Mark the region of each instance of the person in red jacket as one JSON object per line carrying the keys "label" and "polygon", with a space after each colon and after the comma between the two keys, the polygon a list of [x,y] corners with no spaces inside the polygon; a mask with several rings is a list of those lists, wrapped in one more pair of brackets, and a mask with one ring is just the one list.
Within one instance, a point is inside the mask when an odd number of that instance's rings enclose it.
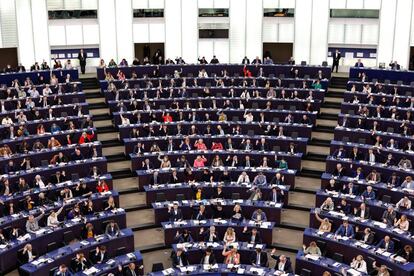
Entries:
{"label": "person in red jacket", "polygon": [[248,70],[246,64],[243,68],[243,71],[244,77],[252,77],[252,74],[250,70]]}
{"label": "person in red jacket", "polygon": [[213,142],[212,145],[211,149],[214,150],[223,150],[223,146],[221,142]]}
{"label": "person in red jacket", "polygon": [[163,112],[162,117],[163,121],[166,122],[171,122],[173,121],[172,117],[168,111],[166,115],[165,116],[165,112]]}
{"label": "person in red jacket", "polygon": [[94,137],[95,137],[95,132],[94,134],[93,130],[91,134],[88,134],[85,132],[84,131],[79,139],[78,143],[81,144],[92,142]]}

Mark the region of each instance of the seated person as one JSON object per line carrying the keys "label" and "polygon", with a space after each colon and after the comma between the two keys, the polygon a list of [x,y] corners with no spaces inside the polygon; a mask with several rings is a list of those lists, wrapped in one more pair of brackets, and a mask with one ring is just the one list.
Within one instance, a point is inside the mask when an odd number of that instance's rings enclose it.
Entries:
{"label": "seated person", "polygon": [[207,247],[203,256],[200,263],[202,265],[215,265],[217,262],[213,253],[213,251],[211,247]]}
{"label": "seated person", "polygon": [[267,267],[268,263],[268,259],[267,254],[266,252],[262,252],[262,248],[258,247],[254,250],[256,251],[252,253],[251,259],[251,263],[253,266],[260,267]]}
{"label": "seated person", "polygon": [[367,186],[366,190],[361,194],[361,198],[362,197],[365,199],[369,199],[374,200],[376,197],[376,195],[374,191],[373,190],[372,186]]}
{"label": "seated person", "polygon": [[107,225],[105,229],[105,234],[111,237],[118,236],[120,234],[120,230],[118,224],[116,222],[112,220]]}
{"label": "seated person", "polygon": [[33,233],[33,234],[37,232],[37,231],[41,229],[40,225],[39,227],[39,223],[40,219],[42,219],[45,213],[44,213],[43,209],[41,209],[41,213],[39,216],[35,217],[33,215],[29,215],[28,219],[26,222],[26,232],[29,233]]}
{"label": "seated person", "polygon": [[85,257],[83,253],[77,253],[75,258],[71,260],[71,267],[72,271],[77,272],[81,272],[89,268],[91,264],[89,262]]}
{"label": "seated person", "polygon": [[331,197],[327,197],[325,201],[323,203],[320,208],[323,211],[330,211],[334,210],[334,202],[333,202]]}
{"label": "seated person", "polygon": [[340,204],[335,207],[335,211],[337,211],[343,214],[348,215],[351,213],[351,207],[347,202],[345,198],[342,198]]}
{"label": "seated person", "polygon": [[307,248],[304,244],[303,246],[303,250],[305,254],[309,254],[313,255],[322,256],[322,253],[320,249],[317,245],[315,241],[312,241]]}
{"label": "seated person", "polygon": [[257,228],[252,228],[252,230],[250,231],[248,231],[246,225],[243,230],[243,234],[247,236],[248,238],[248,242],[254,244],[260,244],[262,243],[262,239],[260,233],[261,232],[258,232]]}
{"label": "seated person", "polygon": [[353,226],[349,224],[348,220],[343,220],[343,222],[337,230],[336,229],[335,236],[336,236],[352,238],[354,237],[354,230]]}
{"label": "seated person", "polygon": [[343,164],[339,163],[336,166],[336,167],[332,174],[334,177],[338,177],[340,178],[345,175],[345,170],[342,165]]}
{"label": "seated person", "polygon": [[225,259],[224,263],[227,264],[239,265],[240,263],[240,255],[237,251],[237,248],[235,247],[230,247],[230,250],[227,250],[227,245],[224,245],[223,249],[222,254],[225,258]]}
{"label": "seated person", "polygon": [[230,244],[236,241],[236,234],[233,228],[232,227],[228,227],[224,235],[224,236],[223,240],[225,244]]}
{"label": "seated person", "polygon": [[277,256],[275,253],[276,253],[276,249],[272,249],[271,254],[271,258],[272,258],[276,260],[276,264],[274,268],[275,270],[282,271],[286,273],[293,273],[293,271],[291,263],[289,259],[284,255]]}
{"label": "seated person", "polygon": [[180,221],[184,218],[183,217],[181,210],[178,209],[178,203],[174,203],[172,207],[169,207],[168,213],[169,213],[171,223],[172,222]]}
{"label": "seated person", "polygon": [[172,266],[175,268],[179,267],[188,266],[189,264],[186,254],[183,249],[179,248],[175,251],[177,252],[173,252],[171,257],[172,261]]}
{"label": "seated person", "polygon": [[362,255],[358,255],[355,259],[354,257],[350,265],[350,267],[362,273],[367,273],[367,264],[363,258],[363,256]]}
{"label": "seated person", "polygon": [[108,254],[107,251],[106,246],[102,245],[101,246],[97,246],[95,250],[92,252],[91,253],[89,257],[93,264],[100,264],[106,262],[108,258]]}
{"label": "seated person", "polygon": [[370,210],[366,205],[365,203],[361,203],[359,208],[354,208],[354,214],[356,218],[364,219],[369,219],[370,217]]}
{"label": "seated person", "polygon": [[401,200],[400,199],[396,205],[396,208],[400,209],[405,210],[411,209],[411,205],[412,203],[410,199],[406,196],[404,196]]}
{"label": "seated person", "polygon": [[374,242],[375,238],[374,233],[372,233],[371,229],[367,227],[363,231],[359,232],[359,227],[356,227],[356,235],[357,235],[359,240],[365,244],[372,245]]}
{"label": "seated person", "polygon": [[378,242],[376,246],[378,249],[382,249],[390,253],[394,253],[394,243],[388,235],[383,238],[383,239]]}
{"label": "seated person", "polygon": [[203,238],[203,241],[206,242],[217,242],[219,241],[218,234],[215,229],[215,226],[213,225],[211,225],[207,231],[204,231],[204,228],[200,228],[200,234]]}
{"label": "seated person", "polygon": [[234,222],[240,223],[241,222],[244,220],[244,215],[243,217],[242,210],[240,204],[236,203],[233,209],[233,213],[231,217],[231,221]]}
{"label": "seated person", "polygon": [[396,213],[393,207],[393,206],[390,205],[386,208],[388,209],[384,211],[382,217],[382,222],[386,224],[390,227],[393,226],[396,221]]}
{"label": "seated person", "polygon": [[400,219],[399,219],[395,222],[394,226],[399,228],[400,230],[407,231],[409,230],[409,222],[405,214],[401,215]]}
{"label": "seated person", "polygon": [[256,222],[257,223],[263,222],[267,221],[267,218],[265,212],[264,213],[262,209],[256,209],[253,213],[251,219],[251,220]]}
{"label": "seated person", "polygon": [[191,232],[189,230],[185,229],[184,229],[181,234],[177,231],[175,238],[175,242],[178,243],[193,243],[194,241],[194,240],[191,235]]}
{"label": "seated person", "polygon": [[406,262],[413,262],[414,260],[414,256],[413,249],[411,245],[405,245],[398,253],[397,255],[405,259]]}

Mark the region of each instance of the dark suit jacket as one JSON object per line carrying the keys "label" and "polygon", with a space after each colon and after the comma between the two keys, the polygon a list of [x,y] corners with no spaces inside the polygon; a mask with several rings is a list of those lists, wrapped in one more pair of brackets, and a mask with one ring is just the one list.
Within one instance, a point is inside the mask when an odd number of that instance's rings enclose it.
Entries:
{"label": "dark suit jacket", "polygon": [[[128,268],[127,267],[124,271],[123,275],[126,276],[131,276],[133,275],[131,270]],[[142,272],[137,272],[137,269],[135,269],[135,275],[143,275]]]}
{"label": "dark suit jacket", "polygon": [[[210,255],[209,260],[209,264],[212,265],[216,264],[217,262],[213,253],[211,254]],[[204,263],[204,259],[206,255],[207,254],[203,254],[203,256],[202,256],[200,264],[203,265]]]}
{"label": "dark suit jacket", "polygon": [[[255,241],[256,244],[260,244],[262,243],[262,239],[260,233],[261,232],[257,232],[256,234]],[[245,238],[249,240],[246,241],[249,242],[251,241],[252,233],[251,231],[245,233],[243,234],[247,237]]]}
{"label": "dark suit jacket", "polygon": [[87,65],[86,64],[86,54],[84,51],[83,55],[83,57],[79,51],[78,58],[79,61],[81,66]]}
{"label": "dark suit jacket", "polygon": [[169,213],[170,217],[170,221],[177,221],[183,219],[182,211],[179,209],[178,209],[176,214],[175,215],[174,210],[171,210]]}
{"label": "dark suit jacket", "polygon": [[[260,252],[260,266],[267,266],[268,262],[267,252]],[[253,252],[250,259],[252,264],[255,265],[257,265],[257,252]]]}
{"label": "dark suit jacket", "polygon": [[[368,236],[366,243],[366,244],[371,245],[375,242],[374,241],[375,237],[373,233],[370,233]],[[366,235],[362,232],[361,240],[364,241],[364,236]]]}
{"label": "dark suit jacket", "polygon": [[341,53],[334,53],[333,56],[333,62],[336,63],[334,64],[339,63],[339,61],[341,58]]}
{"label": "dark suit jacket", "polygon": [[[94,251],[90,254],[89,258],[92,262],[93,263],[95,264],[101,261],[101,251],[97,256],[96,251]],[[101,262],[105,262],[108,258],[107,252],[106,251],[103,255],[103,261]]]}
{"label": "dark suit jacket", "polygon": [[[390,239],[387,252],[393,253],[394,251],[394,242],[391,240]],[[378,248],[380,248],[385,249],[385,242],[383,238],[376,246]]]}
{"label": "dark suit jacket", "polygon": [[172,260],[172,265],[175,269],[178,265],[179,267],[179,259],[180,257],[181,259],[181,261],[184,266],[190,265],[189,264],[186,254],[183,252],[180,256],[179,258],[174,252],[174,255],[173,253]]}
{"label": "dark suit jacket", "polygon": [[[23,250],[19,252],[19,257],[18,255],[19,260],[23,263],[28,263],[29,259],[28,252],[27,252],[23,254]],[[32,250],[32,254],[35,256],[37,256],[34,250]]]}
{"label": "dark suit jacket", "polygon": [[[284,267],[284,272],[288,273],[292,273],[293,272],[291,263],[289,259],[287,259]],[[279,262],[280,262],[279,260],[279,256],[271,255],[272,258],[276,260],[276,262],[275,269],[278,270]]]}
{"label": "dark suit jacket", "polygon": [[[203,240],[206,242],[210,241],[209,240],[210,235],[210,231],[208,230],[206,231],[202,234],[203,236]],[[214,233],[216,234],[214,238],[213,237],[213,242],[217,242],[219,241],[218,234],[219,233]]]}
{"label": "dark suit jacket", "polygon": [[[365,209],[364,219],[366,219],[370,218],[370,210],[367,206]],[[361,211],[358,207],[358,209],[355,215],[355,216],[360,217],[361,215]]]}

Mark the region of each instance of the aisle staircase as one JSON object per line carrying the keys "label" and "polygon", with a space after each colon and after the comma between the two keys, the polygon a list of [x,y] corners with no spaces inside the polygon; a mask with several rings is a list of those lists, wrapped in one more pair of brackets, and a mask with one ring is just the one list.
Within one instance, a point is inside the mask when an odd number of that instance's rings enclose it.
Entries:
{"label": "aisle staircase", "polygon": [[[123,143],[119,139],[119,135],[113,123],[103,95],[100,91],[99,84],[96,78],[84,78],[82,81],[87,100],[98,134],[98,139],[102,142],[104,155],[108,160],[108,169],[114,180],[114,187],[120,194],[120,205],[127,211],[127,226],[133,229],[135,236],[135,247],[144,254],[144,265],[149,269],[154,262],[164,261],[165,267],[170,265],[167,257],[170,249],[165,246],[162,228],[156,225],[154,221],[154,214],[152,208],[146,206],[145,192],[138,189],[137,180],[130,168],[129,156],[125,156]],[[303,230],[309,226],[309,210],[314,207],[316,190],[320,188],[320,178],[325,169],[325,160],[329,152],[330,141],[333,140],[333,132],[337,122],[340,106],[346,86],[347,77],[333,77],[312,134],[312,138],[307,146],[307,154],[303,157],[301,170],[295,180],[295,189],[289,192],[289,203],[282,212],[281,223],[273,232],[274,247],[278,250],[280,254],[285,254],[293,260],[296,253],[302,246]]]}

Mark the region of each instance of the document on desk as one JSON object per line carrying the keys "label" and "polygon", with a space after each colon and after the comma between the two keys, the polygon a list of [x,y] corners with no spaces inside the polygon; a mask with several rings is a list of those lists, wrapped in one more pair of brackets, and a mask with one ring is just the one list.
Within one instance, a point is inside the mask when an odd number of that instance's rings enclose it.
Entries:
{"label": "document on desk", "polygon": [[347,270],[347,273],[351,275],[357,275],[355,276],[360,275],[362,274],[358,271],[352,268],[351,268]]}
{"label": "document on desk", "polygon": [[169,275],[174,273],[175,272],[173,268],[170,268],[166,269],[162,271],[163,275]]}
{"label": "document on desk", "polygon": [[82,272],[85,274],[88,275],[93,275],[99,272],[100,270],[95,267],[92,267]]}
{"label": "document on desk", "polygon": [[308,254],[304,257],[307,259],[309,259],[315,261],[319,260],[321,258],[317,255],[312,254]]}

